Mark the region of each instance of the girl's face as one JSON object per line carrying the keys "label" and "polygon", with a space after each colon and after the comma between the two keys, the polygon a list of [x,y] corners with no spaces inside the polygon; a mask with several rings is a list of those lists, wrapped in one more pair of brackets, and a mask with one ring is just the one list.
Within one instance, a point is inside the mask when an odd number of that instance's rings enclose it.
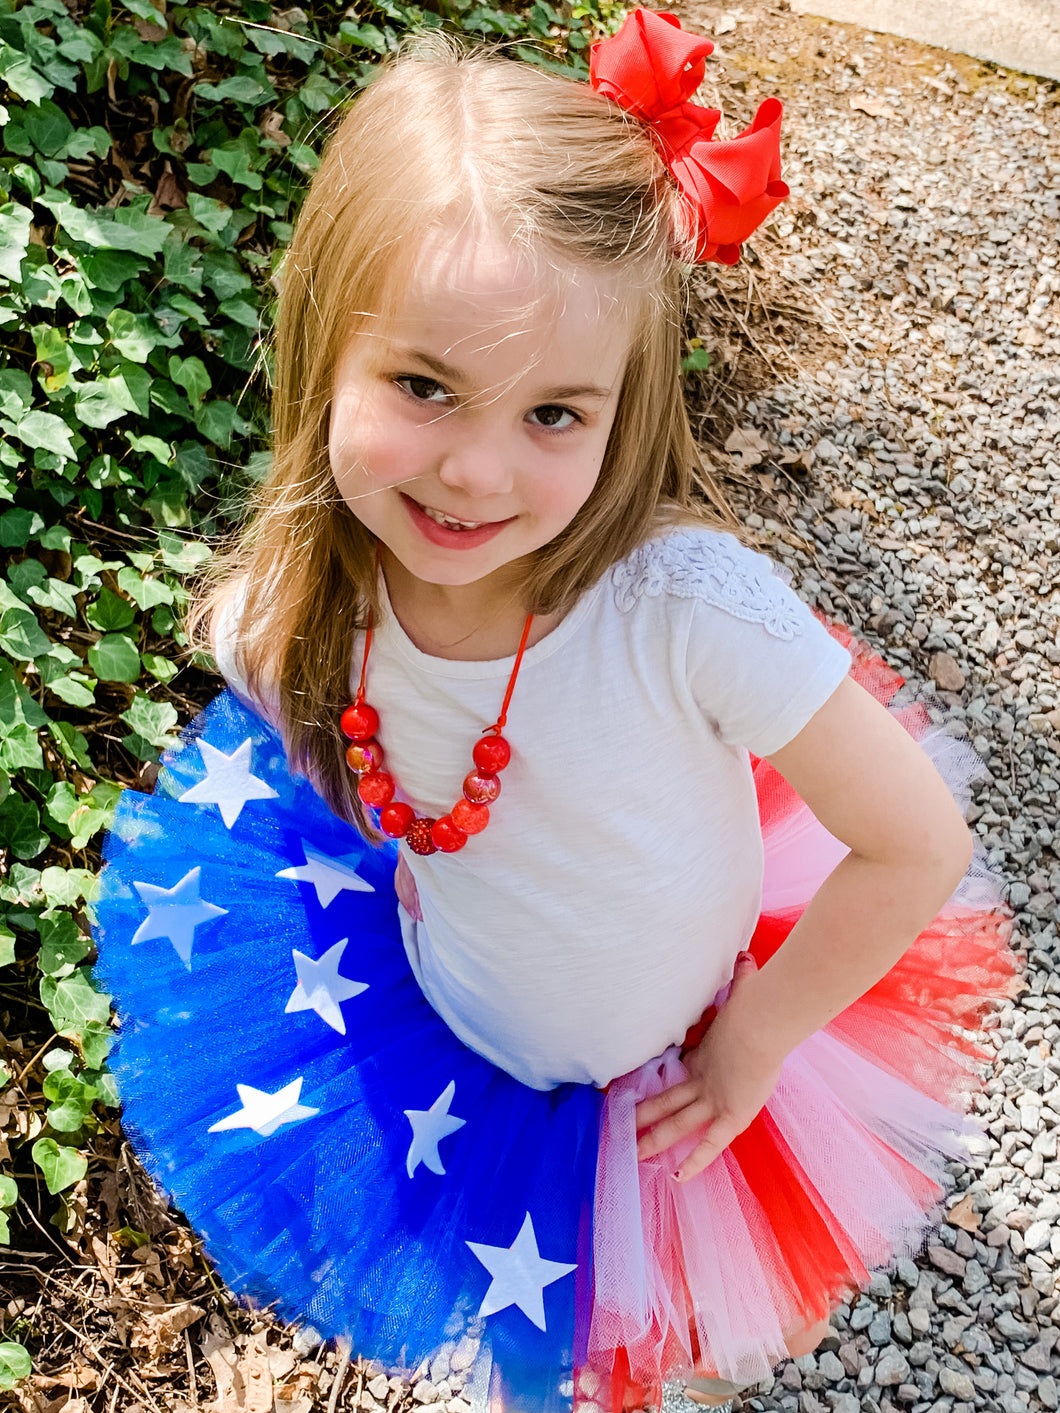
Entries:
{"label": "girl's face", "polygon": [[574,266],[543,272],[500,241],[467,236],[430,248],[412,277],[402,309],[393,321],[376,321],[351,339],[337,365],[330,425],[330,459],[335,481],[350,509],[412,575],[430,585],[463,586],[494,577],[498,586],[509,581],[508,567],[548,543],[569,524],[596,484],[613,422],[630,346],[630,331],[616,290],[606,278]]}

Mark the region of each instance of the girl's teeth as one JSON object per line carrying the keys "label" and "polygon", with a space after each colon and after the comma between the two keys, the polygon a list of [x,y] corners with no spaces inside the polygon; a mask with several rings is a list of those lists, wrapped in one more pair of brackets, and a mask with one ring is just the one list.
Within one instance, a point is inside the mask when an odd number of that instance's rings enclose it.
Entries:
{"label": "girl's teeth", "polygon": [[437,523],[445,527],[458,530],[466,530],[478,528],[485,522],[465,522],[449,517],[438,511],[426,506],[420,507],[426,515]]}

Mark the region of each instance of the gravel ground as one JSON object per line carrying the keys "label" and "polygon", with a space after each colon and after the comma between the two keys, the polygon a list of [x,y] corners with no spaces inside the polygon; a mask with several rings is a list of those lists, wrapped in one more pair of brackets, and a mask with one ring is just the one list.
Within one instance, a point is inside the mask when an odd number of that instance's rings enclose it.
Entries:
{"label": "gravel ground", "polygon": [[[1058,1407],[1060,1222],[1060,974],[1060,825],[1056,822],[1060,765],[1060,285],[1060,89],[910,43],[791,15],[783,4],[746,0],[740,8],[680,0],[688,27],[716,35],[718,99],[725,111],[776,92],[786,101],[785,154],[792,195],[739,270],[705,273],[706,300],[725,315],[700,327],[714,361],[702,385],[701,430],[765,548],[791,568],[801,593],[860,632],[936,702],[936,716],[970,737],[988,765],[972,814],[990,864],[1005,876],[1027,962],[1026,988],[991,1033],[998,1060],[980,1107],[989,1138],[966,1165],[952,1164],[946,1221],[917,1261],[904,1260],[833,1320],[833,1332],[815,1355],[787,1363],[741,1407],[797,1413],[1017,1413]],[[271,1406],[250,1396],[270,1370],[286,1413],[330,1406],[393,1413],[421,1404],[466,1413],[461,1358],[420,1371],[413,1388],[314,1347],[310,1339],[230,1310],[228,1320],[216,1312],[186,1342],[189,1379],[185,1397],[157,1394],[175,1413]],[[87,1398],[64,1404],[61,1396],[32,1407],[88,1413]],[[206,1385],[217,1382],[217,1402],[201,1403],[194,1366]],[[158,1404],[142,1383],[142,1403],[121,1399],[129,1413]]]}
{"label": "gravel ground", "polygon": [[[904,1260],[833,1320],[833,1332],[816,1355],[790,1362],[742,1404],[757,1409],[964,1413],[1057,1408],[1060,1383],[1060,1167],[1056,1161],[1060,1126],[1060,826],[1057,822],[1060,716],[1060,89],[905,41],[792,15],[781,5],[751,2],[740,9],[687,3],[677,7],[690,28],[717,35],[719,79],[755,100],[773,91],[786,101],[786,170],[793,192],[752,270],[776,316],[757,319],[751,331],[775,375],[740,404],[729,450],[747,478],[743,506],[767,549],[791,568],[802,594],[862,633],[919,689],[934,693],[935,717],[971,738],[989,768],[975,795],[971,818],[990,864],[1005,877],[1027,963],[1026,987],[991,1033],[997,1063],[978,1108],[988,1133],[968,1164],[951,1164],[947,1220],[917,1261]],[[785,309],[814,318],[817,328],[784,345]],[[719,277],[723,295],[748,287],[746,277]]]}

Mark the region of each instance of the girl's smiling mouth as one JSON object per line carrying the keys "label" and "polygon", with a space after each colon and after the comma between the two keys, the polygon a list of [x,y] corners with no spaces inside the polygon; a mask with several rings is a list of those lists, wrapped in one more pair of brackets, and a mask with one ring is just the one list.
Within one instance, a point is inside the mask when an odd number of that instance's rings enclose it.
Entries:
{"label": "girl's smiling mouth", "polygon": [[430,543],[444,547],[472,548],[484,543],[517,518],[513,516],[503,520],[488,522],[474,522],[466,521],[435,508],[421,504],[406,493],[400,492],[401,499],[413,524]]}

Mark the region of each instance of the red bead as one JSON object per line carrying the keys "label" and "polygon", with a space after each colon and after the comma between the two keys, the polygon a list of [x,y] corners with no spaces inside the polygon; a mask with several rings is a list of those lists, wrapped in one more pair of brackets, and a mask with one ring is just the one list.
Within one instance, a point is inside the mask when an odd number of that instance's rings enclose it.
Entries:
{"label": "red bead", "polygon": [[358,785],[358,793],[362,801],[371,807],[380,808],[390,803],[395,793],[395,782],[387,772],[375,771],[361,776]]}
{"label": "red bead", "polygon": [[351,742],[345,753],[346,762],[350,769],[359,774],[364,774],[381,769],[384,756],[382,749],[378,742],[374,740]]}
{"label": "red bead", "polygon": [[356,741],[366,741],[375,735],[379,726],[379,717],[374,708],[363,702],[359,704],[355,702],[346,708],[341,717],[341,728],[346,735]]}
{"label": "red bead", "polygon": [[511,760],[511,750],[507,741],[501,735],[487,735],[478,741],[473,750],[473,758],[476,765],[484,772],[493,773],[503,770]]}
{"label": "red bead", "polygon": [[498,777],[491,773],[477,770],[470,773],[465,779],[463,786],[463,792],[466,799],[475,804],[488,804],[494,802],[500,794],[501,783]]}
{"label": "red bead", "polygon": [[467,833],[456,825],[451,816],[445,815],[436,820],[431,829],[431,838],[437,849],[447,853],[455,852],[461,849],[466,845],[468,838]]}
{"label": "red bead", "polygon": [[430,855],[437,851],[437,847],[432,838],[432,830],[436,820],[421,817],[414,820],[410,825],[405,836],[406,841],[412,851],[418,855],[425,856]]}
{"label": "red bead", "polygon": [[477,834],[486,828],[489,822],[490,814],[489,807],[484,804],[473,804],[465,798],[461,798],[452,808],[451,816],[455,824],[468,835]]}
{"label": "red bead", "polygon": [[411,806],[404,802],[392,802],[382,809],[379,822],[381,830],[391,838],[400,838],[405,836],[409,828],[415,819],[415,813]]}

